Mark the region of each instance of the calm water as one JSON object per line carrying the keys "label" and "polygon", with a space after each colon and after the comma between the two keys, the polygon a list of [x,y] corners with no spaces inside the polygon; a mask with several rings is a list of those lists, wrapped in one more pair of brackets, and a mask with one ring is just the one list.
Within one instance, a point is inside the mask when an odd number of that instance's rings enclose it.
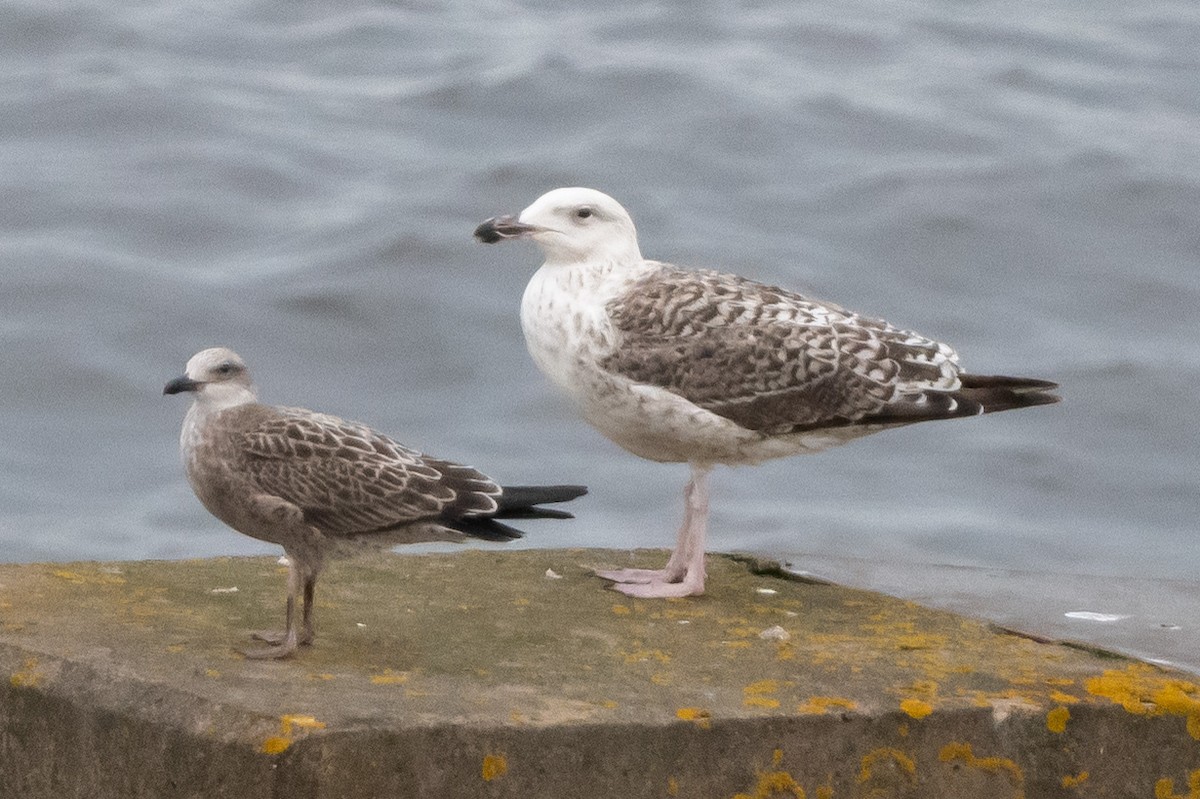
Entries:
{"label": "calm water", "polygon": [[528,545],[664,546],[673,539],[685,470],[629,457],[579,421],[528,361],[516,316],[521,290],[539,260],[532,245],[478,246],[470,232],[486,216],[518,210],[555,185],[589,185],[611,192],[633,212],[647,256],[735,271],[832,299],[955,344],[968,368],[1059,379],[1065,404],[881,434],[823,455],[716,473],[712,537],[717,548],[892,562],[917,576],[923,564],[1141,578],[1196,578],[1200,376],[1200,6],[1192,2],[1080,3],[899,2],[609,3],[564,10],[556,3],[218,3],[2,3],[0,64],[0,558],[10,561],[168,557],[274,551],[224,529],[193,500],[176,458],[176,437],[185,402],[159,393],[196,349],[225,343],[248,358],[266,401],[300,404],[366,421],[424,450],[476,464],[505,481],[581,481],[593,487],[572,524],[530,526]]}

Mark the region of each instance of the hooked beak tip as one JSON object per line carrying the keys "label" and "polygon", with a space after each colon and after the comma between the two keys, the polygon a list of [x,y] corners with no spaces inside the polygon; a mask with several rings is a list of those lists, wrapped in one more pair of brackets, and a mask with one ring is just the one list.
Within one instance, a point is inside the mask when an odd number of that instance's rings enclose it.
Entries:
{"label": "hooked beak tip", "polygon": [[514,216],[500,216],[486,220],[475,229],[474,236],[483,243],[495,243],[505,239],[518,238],[534,233],[538,230],[536,226],[521,222]]}
{"label": "hooked beak tip", "polygon": [[194,391],[198,388],[200,384],[185,375],[174,379],[167,383],[163,389],[163,395],[172,395],[180,393]]}

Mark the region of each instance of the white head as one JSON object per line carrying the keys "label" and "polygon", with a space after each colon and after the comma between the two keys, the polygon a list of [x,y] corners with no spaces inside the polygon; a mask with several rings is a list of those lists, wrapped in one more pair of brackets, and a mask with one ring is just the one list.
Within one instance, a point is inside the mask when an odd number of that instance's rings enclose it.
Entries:
{"label": "white head", "polygon": [[194,394],[196,403],[212,410],[227,408],[257,401],[256,392],[246,365],[240,357],[230,349],[218,347],[203,350],[195,355],[188,361],[184,375],[167,383],[163,390],[164,395],[190,392]]}
{"label": "white head", "polygon": [[516,218],[509,216],[496,217],[485,222],[476,229],[475,234],[482,242],[491,243],[510,238],[530,238],[543,250],[547,264],[567,264],[591,262],[607,262],[628,263],[642,260],[634,224],[626,210],[614,198],[594,189],[572,187],[555,189],[541,196]]}

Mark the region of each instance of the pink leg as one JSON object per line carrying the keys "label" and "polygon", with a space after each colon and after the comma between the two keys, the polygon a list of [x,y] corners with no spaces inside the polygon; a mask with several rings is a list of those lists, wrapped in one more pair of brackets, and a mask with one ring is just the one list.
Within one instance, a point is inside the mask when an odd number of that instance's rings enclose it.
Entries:
{"label": "pink leg", "polygon": [[687,547],[692,516],[692,497],[694,489],[694,480],[690,478],[684,489],[685,505],[683,522],[677,534],[677,543],[664,569],[638,569],[632,568],[612,570],[598,570],[594,572],[596,576],[618,583],[641,584],[664,582],[675,583],[682,581],[687,571]]}
{"label": "pink leg", "polygon": [[[692,476],[685,493],[686,500],[685,523],[681,529],[677,546],[660,577],[637,582],[621,582],[611,587],[629,596],[644,598],[660,598],[699,595],[704,594],[706,533],[709,504],[708,477],[712,466],[703,464],[692,464]],[[681,566],[684,573],[677,574]]]}

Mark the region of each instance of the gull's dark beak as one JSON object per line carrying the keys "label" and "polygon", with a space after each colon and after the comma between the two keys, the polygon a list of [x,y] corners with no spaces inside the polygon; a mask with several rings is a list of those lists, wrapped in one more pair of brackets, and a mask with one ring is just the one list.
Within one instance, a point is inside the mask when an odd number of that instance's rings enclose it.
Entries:
{"label": "gull's dark beak", "polygon": [[164,387],[163,392],[164,395],[170,395],[197,390],[201,384],[184,375],[176,378],[167,383]]}
{"label": "gull's dark beak", "polygon": [[495,243],[504,239],[517,238],[536,232],[540,229],[536,226],[520,222],[515,216],[499,216],[487,220],[477,227],[474,232],[475,237],[484,243]]}

